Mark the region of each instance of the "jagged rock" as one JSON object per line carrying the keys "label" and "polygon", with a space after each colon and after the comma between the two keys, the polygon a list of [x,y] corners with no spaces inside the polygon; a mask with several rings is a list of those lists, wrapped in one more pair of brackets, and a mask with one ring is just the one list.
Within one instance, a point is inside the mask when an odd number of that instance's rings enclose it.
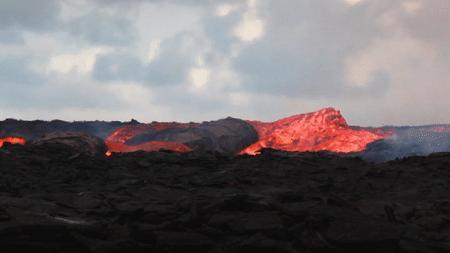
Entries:
{"label": "jagged rock", "polygon": [[391,243],[395,244],[401,237],[402,231],[401,227],[381,222],[360,220],[348,221],[338,221],[331,222],[327,235],[328,239],[333,242],[341,244],[379,244],[384,242]]}
{"label": "jagged rock", "polygon": [[78,133],[65,132],[63,133],[55,132],[44,136],[29,143],[30,146],[44,150],[49,152],[53,152],[68,151],[71,153],[73,153],[71,158],[75,159],[79,155],[81,154],[89,156],[104,155],[107,150],[105,143],[99,138],[89,135]]}
{"label": "jagged rock", "polygon": [[177,252],[181,253],[188,252],[206,252],[213,247],[214,243],[212,240],[205,236],[197,233],[181,232],[155,232],[156,242],[159,248],[163,249],[167,252]]}
{"label": "jagged rock", "polygon": [[141,145],[144,143],[152,141],[165,141],[184,144],[190,147],[194,150],[201,151],[212,151],[224,154],[228,154],[232,155],[236,154],[243,149],[258,140],[258,135],[252,126],[246,122],[242,120],[229,117],[229,118],[197,124],[192,124],[186,127],[176,127],[164,129],[160,131],[156,131],[151,128],[147,131],[142,133],[127,141],[126,144],[131,145]]}
{"label": "jagged rock", "polygon": [[206,154],[194,153],[182,154],[161,152],[118,154],[108,158],[102,155],[70,157],[78,147],[59,143],[57,153],[52,145],[6,146],[0,156],[0,250],[7,252],[192,252],[200,253],[269,252],[307,252],[311,253],[346,252],[390,252],[395,253],[430,252],[448,252],[450,240],[450,174],[447,170],[450,163],[450,154],[440,154],[427,157],[417,157],[376,164],[366,162],[361,159],[337,156],[327,153],[289,153],[269,150],[262,155],[233,157],[210,153]]}
{"label": "jagged rock", "polygon": [[297,252],[289,243],[272,239],[267,237],[261,233],[256,234],[246,238],[241,239],[235,243],[232,247],[232,252],[249,253],[255,252],[256,253],[293,253]]}
{"label": "jagged rock", "polygon": [[244,221],[244,226],[246,230],[250,232],[255,231],[281,230],[283,227],[281,220],[277,214],[268,212],[257,212],[253,213],[250,213]]}

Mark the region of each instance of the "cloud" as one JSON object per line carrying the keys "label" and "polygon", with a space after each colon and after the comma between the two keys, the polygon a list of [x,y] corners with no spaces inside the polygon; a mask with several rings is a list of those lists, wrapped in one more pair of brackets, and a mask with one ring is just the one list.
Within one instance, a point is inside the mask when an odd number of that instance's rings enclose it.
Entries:
{"label": "cloud", "polygon": [[43,81],[41,77],[31,69],[28,62],[26,58],[22,57],[8,57],[4,58],[0,58],[0,86],[3,90],[0,94],[5,95],[12,87],[36,85]]}
{"label": "cloud", "polygon": [[403,2],[403,4],[402,4],[406,12],[413,15],[418,13],[418,12],[422,6],[422,3],[417,1],[406,1],[408,2]]}
{"label": "cloud", "polygon": [[253,0],[249,0],[247,5],[248,10],[243,14],[240,21],[236,25],[233,29],[233,34],[237,37],[244,42],[252,42],[256,40],[261,39],[264,35],[265,26],[264,21],[262,18],[258,16],[257,9],[257,1]]}
{"label": "cloud", "polygon": [[41,31],[49,28],[55,25],[59,11],[59,6],[56,0],[37,0],[24,2],[13,0],[2,0],[0,3],[0,29],[3,29],[11,27],[18,29],[34,30]]}
{"label": "cloud", "polygon": [[362,2],[362,0],[344,0],[346,3],[353,6],[354,5],[356,5]]}
{"label": "cloud", "polygon": [[[269,4],[266,8],[271,10],[270,15],[264,16],[267,25],[265,37],[260,41],[243,49],[235,62],[235,68],[244,78],[244,86],[251,91],[260,92],[275,93],[286,96],[309,97],[329,97],[342,96],[345,91],[345,81],[343,77],[343,55],[350,54],[367,44],[379,32],[376,25],[364,17],[368,15],[369,10],[363,9],[357,12],[338,2],[334,2],[324,5],[318,2],[299,1],[295,3],[282,1]],[[354,20],[360,20],[356,24]]]}
{"label": "cloud", "polygon": [[74,37],[78,37],[95,45],[119,45],[132,44],[135,39],[135,27],[131,21],[131,20],[119,15],[119,12],[115,12],[111,14],[98,11],[95,10],[71,20],[65,24],[66,30],[70,32]]}
{"label": "cloud", "polygon": [[405,11],[400,17],[399,20],[408,33],[416,37],[421,40],[426,40],[444,47],[449,47],[448,38],[450,38],[450,29],[447,28],[450,21],[450,17],[449,13],[450,7],[450,1],[443,0],[415,1],[411,0],[403,2],[403,6]]}
{"label": "cloud", "polygon": [[111,50],[107,48],[89,48],[81,50],[79,53],[71,54],[63,54],[57,55],[52,57],[47,67],[47,71],[53,71],[63,73],[67,73],[73,71],[75,71],[81,74],[85,74],[92,71],[98,55],[105,54]]}
{"label": "cloud", "polygon": [[189,77],[190,81],[195,88],[201,88],[207,84],[210,78],[210,73],[208,69],[206,68],[198,67],[200,68],[192,68],[189,72]]}
{"label": "cloud", "polygon": [[122,53],[113,53],[104,55],[99,57],[95,65],[94,76],[98,81],[115,81],[115,80],[140,82],[147,85],[176,85],[182,83],[188,75],[190,69],[195,63],[197,58],[201,51],[198,47],[201,43],[195,34],[187,33],[183,33],[171,38],[161,41],[158,51],[158,57],[149,62],[142,61],[138,56],[132,56]]}
{"label": "cloud", "polygon": [[159,57],[160,52],[160,48],[161,40],[155,40],[150,43],[149,43],[147,56],[146,61],[147,63],[151,63],[153,61],[158,57]]}
{"label": "cloud", "polygon": [[0,44],[23,44],[24,41],[21,35],[21,34],[14,30],[10,29],[5,29],[1,30],[0,28]]}
{"label": "cloud", "polygon": [[0,2],[0,101],[2,109],[0,116],[75,119],[95,118],[96,112],[105,113],[109,119],[172,120],[207,120],[230,115],[245,118],[271,120],[292,114],[333,106],[340,108],[352,124],[374,125],[387,124],[418,124],[450,121],[450,104],[447,97],[450,92],[450,46],[449,42],[450,2],[446,0],[338,0],[334,1],[204,0],[149,0],[97,0],[93,1],[55,0],[16,1],[5,0]]}
{"label": "cloud", "polygon": [[215,10],[215,15],[220,16],[218,17],[223,17],[227,16],[238,8],[236,7],[238,6],[231,4],[228,3],[218,4]]}

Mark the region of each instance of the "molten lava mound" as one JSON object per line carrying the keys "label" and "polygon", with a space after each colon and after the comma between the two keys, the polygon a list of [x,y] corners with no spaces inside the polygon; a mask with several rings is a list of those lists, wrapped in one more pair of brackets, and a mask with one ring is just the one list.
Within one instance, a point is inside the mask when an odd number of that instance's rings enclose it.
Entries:
{"label": "molten lava mound", "polygon": [[349,127],[346,121],[339,111],[332,108],[326,108],[319,111],[311,113],[296,115],[273,122],[268,123],[256,121],[248,121],[257,131],[259,135],[259,140],[255,143],[241,151],[241,154],[247,154],[254,155],[259,154],[261,149],[265,148],[269,148],[295,152],[307,152],[328,151],[342,153],[346,153],[363,151],[369,143],[385,138],[387,134],[380,132],[373,132],[363,129],[353,129]]}
{"label": "molten lava mound", "polygon": [[5,142],[6,143],[7,143],[19,145],[24,145],[26,144],[26,140],[24,138],[18,137],[7,137],[5,138],[0,138],[0,148],[2,148]]}

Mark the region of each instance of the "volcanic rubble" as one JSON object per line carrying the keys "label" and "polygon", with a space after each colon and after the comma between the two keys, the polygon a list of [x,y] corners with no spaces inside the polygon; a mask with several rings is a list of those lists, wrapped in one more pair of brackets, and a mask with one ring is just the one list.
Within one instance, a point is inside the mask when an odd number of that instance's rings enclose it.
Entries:
{"label": "volcanic rubble", "polygon": [[0,252],[196,252],[222,253],[234,252],[450,252],[450,154],[442,153],[424,157],[413,157],[376,164],[367,162],[359,158],[341,157],[328,153],[291,153],[266,149],[258,156],[227,156],[209,152],[174,153],[170,152],[151,152],[117,153],[109,157],[102,155],[104,144],[88,138],[65,136],[61,139],[48,138],[48,142],[43,141],[22,146],[6,144],[0,151]]}

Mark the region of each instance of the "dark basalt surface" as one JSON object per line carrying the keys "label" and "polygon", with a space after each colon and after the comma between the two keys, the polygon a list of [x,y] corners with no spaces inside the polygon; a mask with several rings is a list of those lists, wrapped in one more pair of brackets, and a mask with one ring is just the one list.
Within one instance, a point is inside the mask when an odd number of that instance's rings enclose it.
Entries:
{"label": "dark basalt surface", "polygon": [[69,146],[61,146],[61,151],[46,150],[44,146],[18,146],[6,145],[0,152],[0,251],[5,252],[204,252],[214,253],[237,252],[418,252],[450,252],[450,154],[437,154],[426,157],[416,157],[379,164],[370,164],[358,158],[345,158],[323,153],[309,153],[297,154],[265,150],[261,156],[226,157],[208,153],[174,154],[165,152],[116,154],[109,158],[101,156],[69,155],[73,153]]}
{"label": "dark basalt surface", "polygon": [[188,128],[175,128],[158,131],[152,131],[136,136],[125,143],[131,146],[151,141],[167,141],[185,144],[196,151],[208,151],[217,152],[226,155],[231,155],[235,154],[254,143],[258,140],[258,135],[254,128],[250,124],[243,120],[242,120],[229,117],[221,120],[205,122]]}
{"label": "dark basalt surface", "polygon": [[0,121],[0,138],[10,136],[14,136],[23,137],[30,141],[40,138],[44,135],[50,134],[56,132],[73,132],[82,133],[95,136],[104,139],[107,137],[117,129],[131,124],[138,124],[140,123],[134,120],[127,122],[114,121],[110,122],[104,121],[84,121],[70,122],[58,120],[48,121],[37,120],[29,121],[10,119]]}

